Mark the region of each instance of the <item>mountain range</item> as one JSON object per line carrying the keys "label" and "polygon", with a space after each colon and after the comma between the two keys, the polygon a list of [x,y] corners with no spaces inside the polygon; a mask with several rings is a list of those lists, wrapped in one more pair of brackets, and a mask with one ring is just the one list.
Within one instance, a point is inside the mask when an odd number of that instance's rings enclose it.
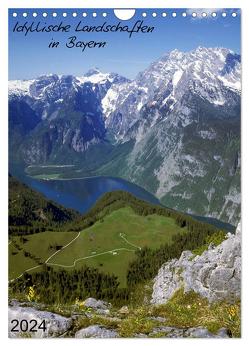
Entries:
{"label": "mountain range", "polygon": [[93,174],[118,176],[138,184],[154,194],[167,206],[184,212],[217,218],[236,225],[240,217],[240,103],[241,97],[240,76],[241,64],[239,55],[226,48],[211,48],[199,47],[191,52],[171,51],[153,63],[132,81],[115,73],[103,73],[95,68],[80,77],[71,76],[47,75],[30,80],[9,80],[9,136],[10,162],[28,165],[51,164],[74,164],[78,168],[71,174]]}

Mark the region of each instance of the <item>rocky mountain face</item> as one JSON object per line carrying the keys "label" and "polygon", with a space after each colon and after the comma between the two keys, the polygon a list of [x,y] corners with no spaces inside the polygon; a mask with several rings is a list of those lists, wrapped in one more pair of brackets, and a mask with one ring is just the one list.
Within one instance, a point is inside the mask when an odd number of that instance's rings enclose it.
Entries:
{"label": "rocky mountain face", "polygon": [[118,173],[135,182],[144,186],[170,207],[192,213],[214,217],[234,223],[238,221],[240,210],[240,56],[226,49],[218,49],[198,48],[197,50],[185,53],[176,50],[166,55],[154,63],[137,77],[134,81],[110,88],[107,93],[102,103],[106,116],[106,124],[116,137],[119,144],[134,139],[134,145],[125,162],[120,168],[120,162],[116,168]]}
{"label": "rocky mountain face", "polygon": [[[147,124],[152,126],[156,124],[160,118],[165,118],[173,111],[182,113],[182,117],[179,119],[186,127],[191,119],[191,112],[196,108],[188,104],[188,101],[195,95],[206,101],[212,105],[228,107],[237,109],[240,92],[240,56],[224,48],[208,48],[200,47],[195,50],[186,53],[176,50],[170,52],[157,61],[153,63],[144,71],[139,74],[135,80],[121,85],[113,85],[108,91],[105,97],[102,101],[104,112],[107,118],[107,126],[114,129],[115,135],[119,140],[124,140],[129,139],[131,135],[137,138],[138,133],[142,136],[142,130],[141,126],[145,125],[143,120],[147,120]],[[145,117],[149,109],[154,106],[153,117]],[[226,116],[232,116],[232,112]],[[137,121],[141,122],[138,127]],[[147,109],[142,108],[146,105]]]}
{"label": "rocky mountain face", "polygon": [[174,259],[164,264],[160,269],[157,276],[154,280],[152,299],[152,304],[165,304],[180,288],[184,288],[184,292],[193,291],[197,293],[201,296],[208,299],[210,303],[222,300],[232,302],[240,298],[241,290],[241,228],[239,223],[235,235],[229,234],[227,239],[222,242],[219,246],[215,247],[210,244],[209,249],[199,256],[195,256],[189,251],[184,251],[179,259]]}
{"label": "rocky mountain face", "polygon": [[[131,81],[114,74],[104,74],[97,70],[91,70],[83,77],[49,75],[30,81],[10,81],[9,86],[10,110],[10,155],[14,161],[23,161],[29,164],[46,162],[81,163],[86,161],[87,154],[91,149],[91,158],[100,164],[92,174],[116,175],[125,178],[142,186],[154,194],[167,206],[190,213],[217,218],[224,221],[236,224],[240,216],[240,56],[225,48],[208,48],[201,47],[189,52],[172,51],[166,54]],[[115,155],[110,159],[110,152],[114,149],[123,155]]]}
{"label": "rocky mountain face", "polygon": [[[50,75],[42,76],[34,80],[24,81],[9,81],[9,106],[10,140],[10,155],[13,155],[14,159],[20,158],[27,163],[32,163],[62,160],[70,160],[70,153],[84,153],[90,147],[101,143],[104,139],[106,130],[102,112],[101,101],[112,84],[121,83],[128,80],[114,73],[104,74],[97,69],[92,69],[82,77]],[[20,147],[17,151],[17,140]],[[26,123],[31,123],[27,126],[26,127]]]}

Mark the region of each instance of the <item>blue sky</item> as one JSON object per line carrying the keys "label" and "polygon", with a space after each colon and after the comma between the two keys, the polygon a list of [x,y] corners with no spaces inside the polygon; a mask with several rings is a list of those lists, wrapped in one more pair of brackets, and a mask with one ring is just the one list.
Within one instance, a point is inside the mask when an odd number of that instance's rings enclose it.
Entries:
{"label": "blue sky", "polygon": [[[177,49],[184,51],[192,50],[199,46],[214,47],[219,46],[229,48],[240,54],[240,14],[235,18],[231,16],[231,10],[227,10],[227,17],[223,18],[219,12],[216,18],[195,19],[188,16],[184,18],[180,15],[184,10],[180,9],[162,10],[136,10],[136,14],[130,21],[123,21],[122,25],[132,26],[137,20],[143,20],[145,25],[156,27],[152,33],[144,34],[133,34],[130,39],[128,33],[76,33],[72,31],[68,33],[30,33],[25,37],[23,33],[13,33],[12,30],[17,21],[21,24],[34,21],[48,24],[58,24],[62,21],[75,27],[80,20],[86,25],[101,25],[105,20],[109,24],[117,24],[119,21],[110,9],[104,10],[88,10],[88,17],[82,17],[83,9],[78,10],[60,9],[33,9],[26,10],[18,9],[9,11],[9,79],[27,79],[36,77],[43,74],[53,73],[62,74],[82,75],[92,67],[97,67],[104,72],[116,72],[129,78],[134,78],[138,72],[142,71],[151,63],[170,50]],[[107,41],[106,48],[87,49],[83,52],[76,48],[70,49],[65,47],[68,37],[75,35],[82,41]],[[55,49],[48,49],[48,43],[53,39],[61,42],[59,47]],[[147,11],[147,18],[142,18],[141,13]],[[49,13],[45,19],[41,14],[45,12]],[[62,12],[67,12],[67,18],[62,17]],[[72,12],[79,12],[77,17],[72,16]],[[51,12],[57,12],[58,16],[54,18]],[[24,18],[21,13],[27,12],[28,16]],[[31,17],[33,12],[38,14],[36,18]],[[97,12],[97,18],[92,17],[93,12]],[[153,12],[157,12],[157,18],[152,17]],[[167,17],[162,17],[162,12],[167,12]],[[104,11],[107,15],[106,19],[101,15]],[[17,13],[17,18],[12,16],[13,11]],[[177,16],[173,19],[172,12],[176,12]]]}

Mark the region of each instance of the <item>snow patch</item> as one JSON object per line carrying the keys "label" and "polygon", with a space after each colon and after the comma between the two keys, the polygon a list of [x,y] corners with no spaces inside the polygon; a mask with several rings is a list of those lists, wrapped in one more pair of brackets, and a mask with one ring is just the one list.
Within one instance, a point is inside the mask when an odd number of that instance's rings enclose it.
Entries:
{"label": "snow patch", "polygon": [[75,78],[81,83],[78,84],[83,84],[87,82],[89,82],[93,84],[104,84],[108,81],[112,82],[113,80],[109,73],[103,73],[100,72],[93,74],[89,76],[80,76]]}
{"label": "snow patch", "polygon": [[14,94],[18,96],[21,96],[30,95],[29,89],[31,84],[36,80],[10,80],[8,83],[9,94]]}
{"label": "snow patch", "polygon": [[179,70],[175,72],[172,80],[173,87],[175,88],[180,80],[183,74],[183,70]]}

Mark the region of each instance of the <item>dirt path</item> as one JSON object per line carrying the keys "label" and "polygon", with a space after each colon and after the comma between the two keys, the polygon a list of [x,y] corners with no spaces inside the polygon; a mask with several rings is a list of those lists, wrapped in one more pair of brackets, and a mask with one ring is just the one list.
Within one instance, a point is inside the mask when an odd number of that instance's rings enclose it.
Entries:
{"label": "dirt path", "polygon": [[121,233],[119,234],[122,239],[127,243],[132,246],[140,250],[141,250],[141,247],[138,246],[130,242],[125,238],[125,234],[123,233]]}
{"label": "dirt path", "polygon": [[[78,232],[77,236],[70,241],[69,243],[64,246],[59,250],[58,250],[50,256],[48,257],[44,263],[47,264],[50,259],[52,258],[58,253],[70,245],[80,236],[80,232]],[[8,282],[12,282],[20,278],[24,275],[25,272],[28,272],[32,270],[42,266],[44,264],[40,264],[40,265],[35,266],[28,269],[24,271],[24,272],[14,279],[12,279]]]}
{"label": "dirt path", "polygon": [[72,265],[65,265],[54,263],[46,263],[53,266],[57,266],[67,268],[71,268],[75,266],[77,262],[81,261],[82,260],[92,258],[106,254],[115,252],[116,251],[126,251],[135,252],[135,250],[124,248],[115,248],[117,249],[110,250],[96,254],[83,257],[74,260],[74,261]]}
{"label": "dirt path", "polygon": [[[118,248],[106,251],[96,254],[78,258],[79,259],[75,259],[72,265],[64,265],[56,263],[53,263],[49,262],[53,257],[73,243],[73,242],[77,240],[80,235],[80,231],[75,238],[74,238],[67,244],[47,258],[44,263],[51,266],[56,266],[64,268],[71,268],[75,267],[76,263],[82,260],[92,258],[106,254],[108,254],[112,253],[116,251],[126,251],[135,252],[135,250],[126,248]],[[12,282],[18,279],[23,276],[25,272],[28,272],[39,267],[43,265],[44,264],[41,264],[28,269],[24,271],[24,272],[14,279],[10,280],[10,282]],[[130,242],[125,238],[125,234],[121,233],[118,235],[128,244],[140,250],[142,248]]]}

